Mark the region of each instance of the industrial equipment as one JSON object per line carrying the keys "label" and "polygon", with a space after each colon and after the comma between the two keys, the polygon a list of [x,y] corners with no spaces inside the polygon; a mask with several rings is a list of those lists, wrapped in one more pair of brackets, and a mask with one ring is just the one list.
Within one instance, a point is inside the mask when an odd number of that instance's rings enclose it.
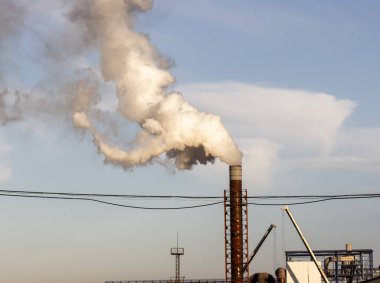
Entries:
{"label": "industrial equipment", "polygon": [[326,275],[321,267],[318,263],[316,258],[313,252],[302,233],[292,214],[290,211],[288,206],[281,208],[286,211],[286,212],[293,224],[301,239],[309,253],[314,263],[317,268],[323,279],[326,283],[329,283],[329,281]]}
{"label": "industrial equipment", "polygon": [[239,283],[247,282],[249,277],[249,267],[244,272],[242,268],[246,265],[248,258],[248,211],[247,194],[246,190],[242,190],[242,165],[232,165],[229,167],[230,171],[230,186],[229,195],[225,190],[224,195],[224,205],[225,227],[225,278],[226,282]]}
{"label": "industrial equipment", "polygon": [[175,255],[176,256],[175,273],[175,283],[177,283],[181,282],[180,269],[180,256],[183,255],[184,255],[184,248],[179,248],[178,245],[178,241],[177,243],[177,247],[173,248],[171,248],[171,255]]}
{"label": "industrial equipment", "polygon": [[266,273],[255,273],[252,277],[251,275],[250,282],[248,283],[275,283],[276,281],[274,277],[270,274]]}
{"label": "industrial equipment", "polygon": [[[362,282],[374,278],[378,269],[374,268],[373,259],[373,249],[352,249],[352,247],[346,248],[347,249],[325,250],[314,250],[313,252],[317,259],[324,263],[323,264],[324,272],[331,282],[341,283],[354,282]],[[306,260],[310,258],[308,251],[286,251],[285,253],[287,262],[292,261]]]}
{"label": "industrial equipment", "polygon": [[245,265],[243,269],[243,273],[245,271],[250,263],[257,253],[268,236],[274,227],[275,229],[277,225],[271,224],[258,244],[250,256],[249,260],[248,261]]}

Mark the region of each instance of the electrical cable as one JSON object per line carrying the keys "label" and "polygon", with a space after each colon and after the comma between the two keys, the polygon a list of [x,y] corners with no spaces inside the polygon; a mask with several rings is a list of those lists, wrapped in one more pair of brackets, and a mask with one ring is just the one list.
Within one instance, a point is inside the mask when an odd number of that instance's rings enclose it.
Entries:
{"label": "electrical cable", "polygon": [[[75,200],[91,201],[104,204],[128,208],[152,210],[169,210],[188,209],[204,207],[220,204],[225,200],[189,206],[169,207],[157,207],[141,206],[127,205],[98,199],[108,197],[123,199],[182,199],[196,200],[217,199],[224,199],[224,197],[216,196],[192,196],[170,195],[137,195],[115,194],[82,193],[55,192],[39,191],[14,190],[0,190],[0,196],[48,199]],[[364,199],[373,198],[380,198],[380,194],[374,193],[367,193],[363,194],[348,194],[326,195],[310,195],[266,196],[252,196],[246,198],[255,199],[263,201],[267,200],[302,199],[306,201],[290,202],[276,202],[272,203],[264,202],[248,202],[248,205],[263,206],[269,206],[302,205],[322,202],[334,200]]]}
{"label": "electrical cable", "polygon": [[284,206],[289,205],[287,206],[295,205],[299,205],[310,204],[315,203],[328,201],[333,200],[344,200],[361,199],[376,198],[380,198],[380,195],[375,195],[367,196],[355,195],[357,196],[343,197],[334,197],[336,196],[331,197],[327,197],[320,199],[308,201],[299,202],[285,203],[263,203],[251,202],[247,203],[250,205],[267,206]]}
{"label": "electrical cable", "polygon": [[314,198],[321,198],[340,197],[353,197],[362,196],[375,197],[379,197],[380,195],[379,193],[366,193],[362,194],[346,194],[326,195],[295,195],[275,196],[259,196],[249,197],[248,195],[248,198],[265,199],[284,199],[291,198],[295,199],[299,198],[301,199]]}
{"label": "electrical cable", "polygon": [[[116,194],[110,194],[88,193],[78,193],[58,192],[36,191],[14,190],[0,190],[1,193],[12,193],[27,194],[56,195],[90,197],[105,197],[126,198],[159,199],[173,199],[177,198],[190,199],[223,199],[223,196],[196,196],[174,195],[138,195]],[[248,199],[306,199],[313,198],[317,199],[326,198],[342,198],[375,197],[380,197],[380,193],[367,193],[365,194],[347,194],[325,195],[282,195],[274,196],[275,195],[267,196],[247,196]]]}
{"label": "electrical cable", "polygon": [[110,194],[88,193],[78,193],[58,192],[36,191],[14,190],[0,190],[1,193],[9,193],[30,194],[53,195],[71,196],[92,197],[104,197],[127,198],[139,199],[138,198],[144,199],[148,198],[153,199],[176,199],[174,198],[181,199],[223,199],[223,196],[192,196],[170,195],[138,195],[116,194]]}
{"label": "electrical cable", "polygon": [[8,194],[0,193],[0,196],[15,197],[31,198],[46,199],[72,200],[74,200],[91,201],[103,204],[121,207],[128,208],[138,209],[151,210],[169,210],[188,209],[197,208],[215,205],[223,203],[223,201],[216,202],[196,205],[191,206],[171,207],[149,207],[137,206],[127,205],[116,203],[99,200],[90,198],[76,197],[69,197],[47,196],[28,195],[14,194]]}

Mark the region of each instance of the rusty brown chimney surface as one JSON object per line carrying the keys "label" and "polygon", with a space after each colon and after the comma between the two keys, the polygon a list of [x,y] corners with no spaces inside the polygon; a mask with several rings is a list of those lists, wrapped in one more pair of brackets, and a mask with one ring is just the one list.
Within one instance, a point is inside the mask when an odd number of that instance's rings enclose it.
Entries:
{"label": "rusty brown chimney surface", "polygon": [[233,165],[229,167],[230,171],[230,222],[231,228],[230,232],[231,244],[231,283],[243,283],[243,236],[242,201],[242,165]]}

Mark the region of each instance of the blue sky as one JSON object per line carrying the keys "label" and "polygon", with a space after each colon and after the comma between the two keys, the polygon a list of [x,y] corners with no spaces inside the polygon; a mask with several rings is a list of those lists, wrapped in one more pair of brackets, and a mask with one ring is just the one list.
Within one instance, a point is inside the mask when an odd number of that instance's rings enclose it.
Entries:
{"label": "blue sky", "polygon": [[[243,152],[244,184],[250,195],[378,193],[380,178],[380,152],[377,142],[380,138],[379,111],[380,38],[378,32],[380,3],[376,1],[214,1],[171,1],[157,0],[150,12],[139,15],[135,24],[137,30],[147,34],[160,53],[173,61],[171,72],[177,80],[172,89],[181,91],[185,99],[200,110],[218,115]],[[1,197],[0,201],[2,230],[1,250],[2,280],[16,282],[101,282],[108,280],[164,279],[174,276],[174,257],[170,256],[170,248],[175,245],[177,232],[185,252],[181,266],[185,278],[224,278],[223,206],[178,211],[143,211],[82,202],[18,199]],[[126,171],[104,163],[88,134],[77,131],[59,110],[42,108],[43,112],[27,109],[24,120],[0,127],[1,187],[5,189],[136,194],[222,195],[224,189],[228,189],[228,165],[218,161],[215,165],[197,166],[191,171],[176,171],[156,163]],[[60,29],[66,6],[61,6],[58,1],[39,0],[32,3],[26,0],[20,2],[29,12],[25,26],[15,18],[13,35],[24,34],[20,40],[8,36],[7,31],[0,29],[1,90],[7,87],[19,89],[45,101],[66,93],[53,90],[61,82],[44,80],[52,69],[43,51],[46,35]],[[345,243],[351,242],[354,248],[373,248],[376,266],[380,263],[379,226],[379,201],[374,199],[328,202],[291,208],[311,246],[316,249],[343,249]],[[271,223],[278,225],[275,240],[273,234],[252,263],[251,270],[274,273],[274,266],[283,265],[282,249],[301,249],[302,245],[288,219],[282,215],[280,207],[251,207],[249,211],[249,242],[251,250]],[[86,58],[63,58],[62,65],[73,69],[91,65],[98,69],[96,49],[85,52]],[[141,201],[125,202],[137,205],[166,206],[195,204],[191,201]],[[105,107],[113,107],[113,98],[103,100]],[[53,44],[71,39],[56,38]],[[112,87],[105,86],[106,92],[112,92]],[[125,132],[131,129],[125,124]]]}

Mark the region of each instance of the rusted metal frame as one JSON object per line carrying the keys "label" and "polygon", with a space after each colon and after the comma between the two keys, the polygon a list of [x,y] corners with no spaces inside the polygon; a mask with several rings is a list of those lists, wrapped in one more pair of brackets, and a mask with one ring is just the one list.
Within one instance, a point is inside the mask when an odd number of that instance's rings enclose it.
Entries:
{"label": "rusted metal frame", "polygon": [[230,275],[229,277],[230,272],[230,268],[229,266],[230,264],[228,260],[229,256],[229,249],[230,241],[228,240],[229,234],[229,230],[228,228],[229,226],[227,222],[228,220],[228,215],[229,211],[227,210],[227,206],[229,202],[229,201],[226,190],[225,192],[224,190],[224,215],[225,235],[225,278],[226,282],[230,279]]}
{"label": "rusted metal frame", "polygon": [[243,274],[243,221],[242,212],[243,204],[242,187],[241,168],[240,164],[235,166],[230,166],[230,227],[231,251],[231,283],[242,283],[244,279]]}
{"label": "rusted metal frame", "polygon": [[[245,260],[244,265],[247,265],[249,258],[248,236],[249,235],[248,224],[248,203],[247,190],[244,190],[244,204],[245,222],[244,228],[245,234],[244,238],[245,244]],[[249,263],[247,267],[243,272],[244,272],[243,276],[245,273],[244,280],[246,282],[248,282],[250,274],[249,271]]]}

